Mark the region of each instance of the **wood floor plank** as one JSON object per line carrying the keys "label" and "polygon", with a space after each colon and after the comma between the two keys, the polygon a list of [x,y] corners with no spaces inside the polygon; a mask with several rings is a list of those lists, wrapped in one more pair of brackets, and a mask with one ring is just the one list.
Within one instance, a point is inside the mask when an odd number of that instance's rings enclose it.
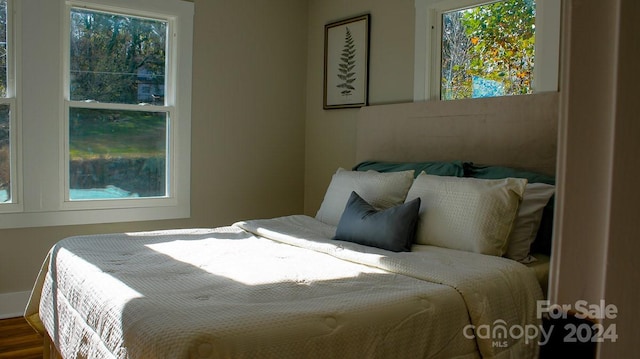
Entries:
{"label": "wood floor plank", "polygon": [[0,320],[0,359],[10,358],[13,359],[23,359],[42,358],[43,354],[43,337],[39,334],[28,324],[24,318],[20,317]]}

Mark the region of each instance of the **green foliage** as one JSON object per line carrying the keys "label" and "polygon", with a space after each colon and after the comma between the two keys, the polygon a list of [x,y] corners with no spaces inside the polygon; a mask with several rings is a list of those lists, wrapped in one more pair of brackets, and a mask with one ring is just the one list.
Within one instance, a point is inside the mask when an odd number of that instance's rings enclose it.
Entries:
{"label": "green foliage", "polygon": [[462,11],[455,11],[443,15],[443,25],[442,58],[441,69],[442,73],[441,82],[442,80],[441,95],[442,99],[447,99],[466,98],[471,97],[471,76],[467,72],[469,60],[469,51],[470,43],[461,19],[462,15]]}
{"label": "green foliage", "polygon": [[0,97],[6,97],[7,95],[7,29],[6,27],[7,23],[7,4],[6,0],[0,0]]}
{"label": "green foliage", "polygon": [[8,189],[10,182],[10,148],[9,144],[10,136],[9,109],[9,105],[0,105],[0,190]]}
{"label": "green foliage", "polygon": [[339,64],[338,77],[342,82],[336,86],[342,88],[341,95],[346,96],[351,95],[352,90],[356,90],[352,84],[356,79],[354,70],[355,66],[355,54],[356,54],[354,41],[349,28],[346,27],[345,43],[340,58],[342,62]]}
{"label": "green foliage", "polygon": [[160,21],[73,8],[71,14],[71,40],[70,54],[71,76],[71,100],[93,100],[103,102],[134,104],[139,102],[138,97],[139,70],[143,69],[151,76],[151,81],[160,86],[164,84],[167,23]]}
{"label": "green foliage", "polygon": [[476,59],[469,68],[472,74],[495,80],[504,81],[508,93],[513,94],[531,93],[531,80],[534,63],[535,23],[535,6],[532,0],[508,0],[494,3],[476,8],[464,14],[462,19],[472,43],[471,50],[472,59]]}
{"label": "green foliage", "polygon": [[[10,138],[10,118],[8,105],[0,105],[0,190],[10,190],[10,146],[9,142]],[[7,21],[7,4],[6,0],[0,0],[0,97],[7,97],[7,31],[6,27]]]}
{"label": "green foliage", "polygon": [[[484,79],[498,81],[504,85],[505,94],[523,94],[532,92],[532,74],[534,66],[535,26],[535,0],[504,0],[446,14],[443,18],[443,46],[442,91],[444,99],[471,97],[471,80],[474,75]],[[455,37],[450,35],[455,33]]]}
{"label": "green foliage", "polygon": [[8,146],[0,146],[0,190],[8,190],[10,185],[10,155]]}
{"label": "green foliage", "polygon": [[166,133],[167,119],[165,113],[158,113],[134,111],[110,110],[100,110],[76,108],[71,108],[69,118],[69,134],[70,156],[72,160],[103,158],[164,157],[166,149]]}

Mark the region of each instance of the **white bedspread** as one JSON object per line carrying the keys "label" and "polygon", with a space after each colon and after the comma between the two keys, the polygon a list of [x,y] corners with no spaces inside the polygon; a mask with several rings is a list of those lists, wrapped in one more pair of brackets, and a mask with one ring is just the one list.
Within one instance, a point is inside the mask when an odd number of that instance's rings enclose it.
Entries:
{"label": "white bedspread", "polygon": [[35,285],[25,316],[37,327],[42,324],[64,357],[113,358],[475,358],[537,358],[537,342],[506,338],[508,345],[497,345],[490,339],[467,339],[463,329],[468,325],[491,325],[503,320],[507,326],[537,324],[535,302],[543,296],[532,271],[511,260],[427,246],[415,246],[412,252],[396,253],[330,239],[336,229],[306,216],[291,216],[274,219],[241,222],[229,227],[73,237],[61,241],[51,250]]}

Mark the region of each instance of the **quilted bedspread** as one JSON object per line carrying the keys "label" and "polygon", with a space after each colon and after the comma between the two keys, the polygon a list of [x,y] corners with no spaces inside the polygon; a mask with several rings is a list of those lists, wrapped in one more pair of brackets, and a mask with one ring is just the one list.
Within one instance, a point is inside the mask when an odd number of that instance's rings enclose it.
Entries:
{"label": "quilted bedspread", "polygon": [[506,259],[428,246],[414,246],[413,252],[395,253],[351,243],[331,240],[335,229],[310,217],[300,215],[271,219],[240,222],[228,227],[80,236],[63,239],[50,250],[35,284],[25,315],[34,327],[45,330],[64,358],[108,358],[520,358],[537,358],[537,341],[509,338],[497,345],[493,339],[469,338],[469,326],[504,324],[508,327],[537,324],[535,303],[543,296],[533,272],[519,263]]}

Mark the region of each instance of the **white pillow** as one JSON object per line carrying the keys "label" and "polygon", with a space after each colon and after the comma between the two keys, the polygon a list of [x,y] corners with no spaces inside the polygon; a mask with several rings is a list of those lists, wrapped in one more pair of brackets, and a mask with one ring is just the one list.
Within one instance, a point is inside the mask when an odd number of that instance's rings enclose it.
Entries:
{"label": "white pillow", "polygon": [[339,168],[333,176],[325,195],[324,199],[317,213],[315,218],[327,224],[337,226],[350,196],[352,191],[357,192],[359,196],[379,211],[385,209],[404,203],[406,196],[414,177],[414,170],[396,172],[382,173],[371,170],[367,171],[349,171]]}
{"label": "white pillow", "polygon": [[542,183],[530,183],[526,185],[522,201],[519,207],[517,216],[514,223],[514,227],[509,237],[508,248],[505,257],[524,263],[530,263],[536,260],[530,253],[530,248],[537,234],[543,214],[543,210],[555,192],[555,186]]}
{"label": "white pillow", "polygon": [[416,233],[417,243],[498,256],[502,256],[506,252],[508,240],[527,181],[523,179],[510,178],[495,180],[428,175],[422,172],[415,180],[407,195],[406,202],[421,197],[420,216]]}

